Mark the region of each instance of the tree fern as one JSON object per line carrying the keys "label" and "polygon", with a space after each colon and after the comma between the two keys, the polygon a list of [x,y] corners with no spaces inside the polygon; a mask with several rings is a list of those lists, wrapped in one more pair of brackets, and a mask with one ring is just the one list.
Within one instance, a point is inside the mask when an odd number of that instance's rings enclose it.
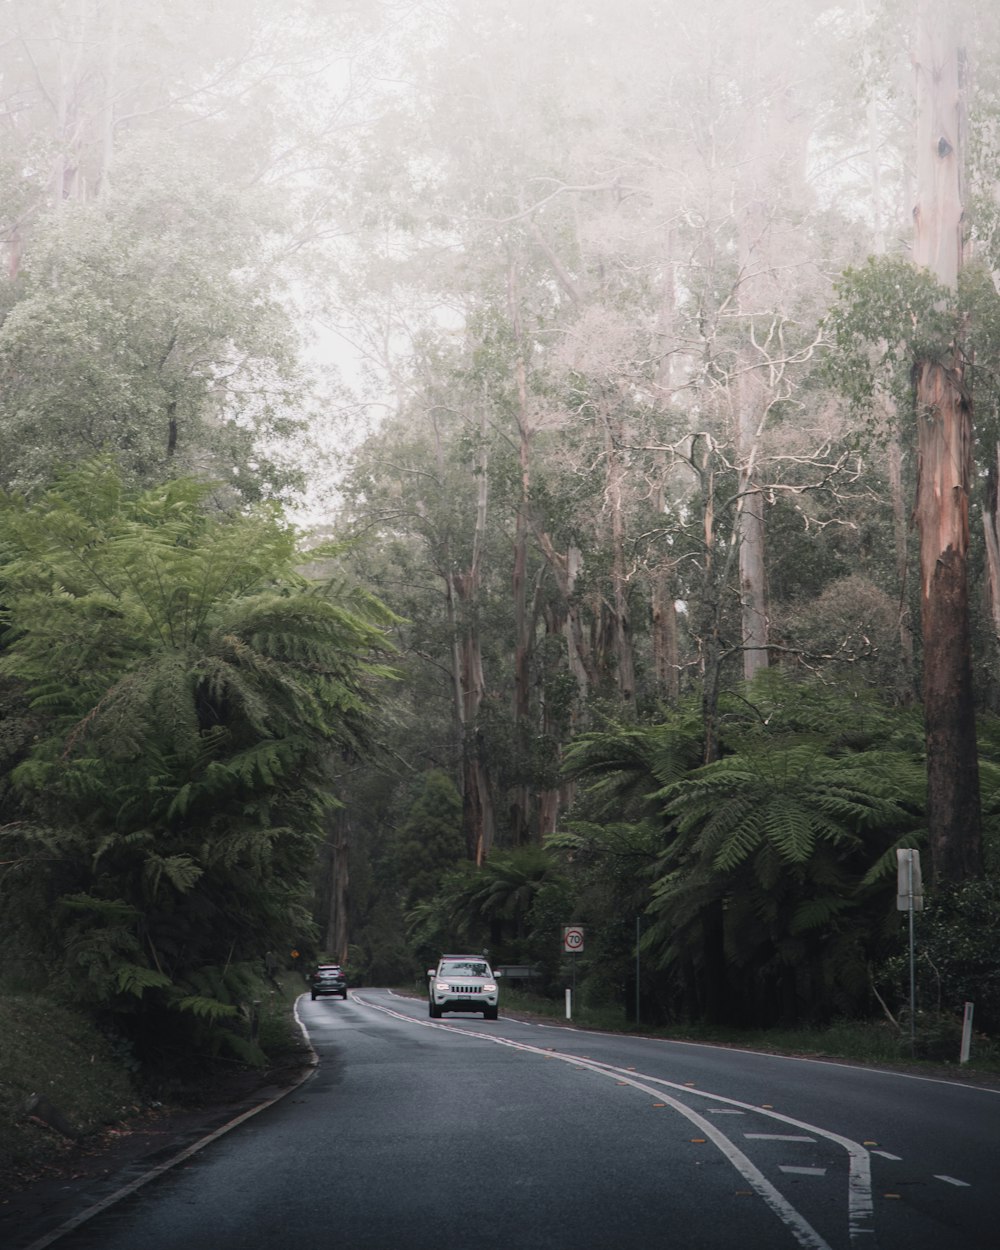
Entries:
{"label": "tree fern", "polygon": [[[64,830],[47,856],[24,832],[0,830],[3,847],[34,865],[34,875],[12,870],[4,886],[22,891],[23,902],[6,913],[24,939],[85,974],[80,991],[113,1011],[121,993],[142,1005],[128,1012],[128,1025],[139,1029],[195,999],[233,1004],[228,992],[195,982],[228,951],[232,968],[301,940],[311,924],[306,903],[311,863],[331,804],[331,749],[367,750],[378,683],[391,677],[385,628],[392,618],[374,599],[343,586],[317,586],[303,579],[293,533],[272,507],[227,517],[207,507],[208,487],[182,479],[138,494],[127,492],[107,465],[95,462],[68,476],[32,506],[12,497],[0,500],[8,645],[0,670],[25,689],[40,730],[12,777],[22,806]],[[185,1008],[182,1017],[197,1027],[198,1045],[211,1046],[212,1018]]]}

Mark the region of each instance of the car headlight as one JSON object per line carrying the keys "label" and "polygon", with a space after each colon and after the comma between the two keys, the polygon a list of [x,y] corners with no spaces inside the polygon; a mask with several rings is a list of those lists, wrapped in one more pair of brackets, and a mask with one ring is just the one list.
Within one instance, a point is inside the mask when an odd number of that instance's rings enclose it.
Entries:
{"label": "car headlight", "polygon": [[435,988],[436,992],[441,993],[446,993],[449,988],[448,982],[439,981],[435,983]]}
{"label": "car headlight", "polygon": [[483,985],[483,992],[489,994],[497,992],[497,984],[488,983]]}

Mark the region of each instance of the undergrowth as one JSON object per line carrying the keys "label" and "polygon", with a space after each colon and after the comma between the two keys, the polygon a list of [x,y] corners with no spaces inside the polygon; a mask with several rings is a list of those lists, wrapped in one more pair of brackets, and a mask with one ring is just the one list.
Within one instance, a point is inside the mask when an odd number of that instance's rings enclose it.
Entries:
{"label": "undergrowth", "polygon": [[[10,982],[0,985],[0,1191],[13,1188],[40,1175],[49,1165],[70,1154],[78,1144],[141,1113],[160,1100],[197,1101],[198,1089],[163,1083],[155,1071],[142,1071],[127,1045],[102,1031],[91,1015]],[[270,1065],[301,1051],[303,1042],[290,1008],[302,988],[302,978],[290,972],[260,986],[259,1011],[254,1022],[246,1012],[246,1029],[256,1028],[259,1047]],[[220,1071],[202,1073],[205,1087],[219,1083]]]}

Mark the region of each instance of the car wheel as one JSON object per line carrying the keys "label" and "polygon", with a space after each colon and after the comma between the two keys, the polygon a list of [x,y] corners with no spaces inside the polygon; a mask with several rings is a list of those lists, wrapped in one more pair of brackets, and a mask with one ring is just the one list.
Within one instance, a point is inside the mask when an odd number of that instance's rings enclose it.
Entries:
{"label": "car wheel", "polygon": [[491,1007],[487,1007],[484,1011],[484,1018],[487,1020],[497,1020],[498,1016],[498,1006]]}
{"label": "car wheel", "polygon": [[429,1005],[429,1014],[432,1019],[440,1019],[442,1014],[441,1008],[435,1005],[433,1001]]}
{"label": "car wheel", "polygon": [[315,1001],[317,996],[315,992],[313,992],[315,991],[311,992],[311,997],[312,1001]]}
{"label": "car wheel", "polygon": [[347,994],[347,990],[346,988],[340,992],[341,994],[342,999],[346,1001],[348,995]]}

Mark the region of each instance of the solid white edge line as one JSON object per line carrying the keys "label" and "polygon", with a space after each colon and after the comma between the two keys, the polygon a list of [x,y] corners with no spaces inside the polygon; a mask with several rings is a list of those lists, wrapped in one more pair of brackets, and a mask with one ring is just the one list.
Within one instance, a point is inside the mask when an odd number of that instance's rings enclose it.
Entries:
{"label": "solid white edge line", "polygon": [[[850,1241],[853,1246],[858,1237],[873,1234],[874,1205],[872,1190],[870,1154],[863,1145],[819,1126],[803,1122],[770,1109],[763,1108],[728,1097],[710,1093],[654,1077],[648,1077],[652,1081],[683,1093],[692,1094],[714,1101],[751,1111],[792,1127],[807,1130],[840,1146],[848,1153],[849,1161],[848,1194],[848,1220]],[[622,1071],[605,1064],[610,1071]]]}
{"label": "solid white edge line", "polygon": [[315,1075],[318,1058],[298,1011],[298,998],[293,1005],[295,1020],[306,1042],[310,1054],[309,1069],[300,1079],[273,1097],[264,1101],[248,1110],[130,1183],[66,1221],[57,1228],[26,1246],[22,1250],[44,1250],[97,1215],[106,1210],[197,1153],[216,1140],[267,1108],[280,1101]]}
{"label": "solid white edge line", "polygon": [[595,1074],[611,1077],[668,1104],[709,1139],[781,1221],[804,1250],[832,1250],[829,1245],[738,1147],[704,1116],[663,1091],[645,1084],[621,1069],[593,1061],[486,1033],[472,1031],[429,1022],[359,998],[358,1002],[372,1009],[422,1027],[441,1028],[463,1036],[471,1036],[544,1058],[555,1059],[576,1067],[586,1068]]}
{"label": "solid white edge line", "polygon": [[[648,1077],[655,1083],[688,1095],[693,1094],[734,1107],[754,1112],[796,1128],[808,1130],[843,1147],[849,1156],[848,1199],[848,1215],[849,1237],[852,1246],[869,1237],[874,1238],[874,1203],[872,1191],[871,1164],[870,1154],[863,1145],[833,1132],[757,1106],[719,1095],[709,1093],[654,1077]],[[484,1033],[476,1033],[471,1035],[530,1050],[536,1049],[527,1044],[513,1042]],[[627,1071],[599,1061],[585,1061],[595,1068],[602,1068],[628,1079]],[[374,1009],[387,1012],[412,1021],[414,1017],[409,1017],[386,1008],[366,1003]],[[567,1062],[582,1062],[575,1057],[567,1055]],[[541,1051],[551,1057],[559,1057],[557,1052]],[[737,1051],[737,1053],[760,1054],[763,1052]],[[874,1241],[866,1241],[865,1245],[874,1246]],[[958,1082],[939,1082],[954,1085]],[[798,1060],[802,1062],[818,1062],[807,1060]]]}

